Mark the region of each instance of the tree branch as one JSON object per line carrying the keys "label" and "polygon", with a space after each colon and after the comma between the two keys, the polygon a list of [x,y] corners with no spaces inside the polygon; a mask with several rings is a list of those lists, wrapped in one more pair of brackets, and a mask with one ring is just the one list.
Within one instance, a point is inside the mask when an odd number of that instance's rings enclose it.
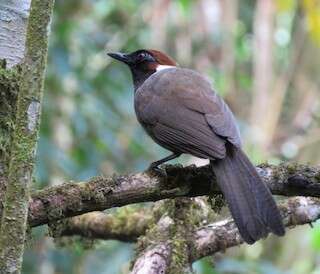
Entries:
{"label": "tree branch", "polygon": [[[184,254],[177,254],[189,259],[189,266],[195,261],[218,252],[226,250],[228,248],[242,244],[243,241],[233,220],[227,219],[222,221],[216,222],[197,229],[189,236],[183,239],[188,249]],[[159,269],[165,272],[170,267],[171,259],[175,242],[181,243],[181,238],[168,238],[165,240],[160,237],[158,241],[150,244],[137,258],[133,269],[132,274],[147,273],[159,273],[154,271]],[[307,197],[296,197],[288,199],[284,202],[280,204],[280,209],[283,220],[286,227],[293,228],[297,225],[309,224],[320,218],[320,199]],[[174,221],[165,215],[156,226],[161,227],[161,222],[167,219],[168,226],[167,230],[172,229]],[[192,273],[183,269],[183,265],[178,268],[181,273]],[[177,273],[177,268],[173,273]],[[166,234],[162,231],[161,235]]]}
{"label": "tree branch", "polygon": [[[172,254],[172,247],[168,239],[170,235],[170,231],[174,226],[174,220],[170,217],[164,214],[160,219],[154,226],[145,236],[147,243],[143,243],[145,239],[141,239],[140,247],[141,245],[143,250],[138,253],[138,257],[135,261],[131,274],[150,273],[150,274],[163,273],[168,273],[169,268]],[[153,244],[152,242],[156,240]]]}
{"label": "tree branch", "polygon": [[101,212],[90,212],[76,217],[68,218],[63,221],[50,225],[50,229],[52,237],[71,236],[76,235],[95,239],[118,240],[128,242],[135,242],[139,236],[144,235],[147,229],[152,222],[153,218],[151,209],[147,208],[139,209],[135,209],[130,207],[119,208],[115,213],[108,214]]}
{"label": "tree branch", "polygon": [[[112,239],[129,242],[135,242],[139,236],[144,235],[147,229],[152,223],[153,219],[151,210],[137,210],[136,212],[125,216],[121,214],[107,214],[100,212],[94,212],[67,219],[67,225],[64,224],[63,229],[53,236],[80,236],[98,239],[110,240]],[[197,252],[194,256],[193,260],[199,259],[209,252],[213,252],[218,251],[221,247],[226,248],[243,243],[236,227],[232,219],[227,219],[222,221],[210,224],[200,228],[194,234]],[[280,209],[283,220],[286,227],[293,228],[298,225],[302,225],[312,223],[320,218],[320,201],[318,198],[304,197],[292,197],[283,202],[278,205]],[[228,239],[225,243],[218,242],[217,235],[222,239]],[[117,222],[120,217],[121,221]]]}
{"label": "tree branch", "polygon": [[[147,172],[139,173],[133,175],[108,177],[97,177],[93,178],[87,182],[73,183],[68,183],[38,191],[33,194],[29,209],[29,225],[34,226],[46,224],[55,221],[93,211],[98,211],[140,202],[157,201],[162,199],[179,197],[183,196],[190,197],[219,193],[221,193],[215,181],[215,177],[209,166],[198,168],[194,166],[190,166],[183,168],[178,165],[174,166],[165,166],[167,175],[158,175]],[[294,164],[284,164],[279,166],[269,165],[264,165],[258,168],[258,172],[273,194],[289,196],[307,196],[320,197],[320,168]]]}
{"label": "tree branch", "polygon": [[[233,220],[229,219],[208,225],[197,230],[194,235],[195,251],[192,253],[191,262],[195,261],[201,258],[243,243],[243,241]],[[307,197],[296,197],[288,199],[279,206],[285,227],[292,228],[298,225],[310,224],[320,218],[320,199]]]}
{"label": "tree branch", "polygon": [[[63,221],[63,230],[59,231],[58,236],[65,235],[78,235],[106,239],[117,239],[127,241],[135,241],[140,236],[138,243],[139,255],[135,262],[131,273],[157,273],[170,269],[173,260],[178,260],[182,273],[187,273],[189,264],[201,258],[243,243],[243,242],[233,221],[229,219],[198,228],[194,228],[193,232],[183,237],[184,233],[179,227],[185,225],[184,221],[179,222],[179,216],[185,220],[189,220],[188,215],[182,214],[179,208],[186,209],[186,206],[177,206],[181,203],[172,202],[176,207],[166,207],[159,221],[155,223],[154,210],[143,213],[137,209],[135,216],[129,209],[129,215],[118,212],[114,214],[92,213]],[[141,173],[133,175],[109,178],[96,177],[86,183],[63,185],[35,193],[31,205],[48,206],[47,211],[50,215],[52,208],[61,213],[61,207],[68,214],[76,214],[91,208],[105,209],[110,207],[145,201],[154,201],[166,198],[175,198],[179,196],[196,196],[210,193],[220,193],[215,183],[210,190],[210,181],[214,182],[214,177],[209,167],[196,168],[192,166],[183,169],[179,166],[166,166],[167,176],[158,176],[148,173]],[[265,165],[258,169],[259,174],[267,184],[274,194],[291,195],[310,195],[319,197],[319,169],[302,165],[286,164],[287,165],[273,166]],[[316,198],[295,197],[291,198],[279,205],[285,226],[290,227],[313,222],[320,217],[320,200]],[[179,261],[181,253],[188,260]],[[182,253],[177,251],[186,247],[188,251]],[[193,225],[187,225],[189,229]],[[72,211],[74,207],[77,211]]]}
{"label": "tree branch", "polygon": [[170,244],[166,243],[160,243],[156,245],[149,248],[137,259],[131,272],[131,274],[139,274],[146,273],[150,274],[167,273],[167,271],[169,267],[170,257],[172,252]]}
{"label": "tree branch", "polygon": [[195,201],[181,196],[180,198],[172,199],[157,203],[159,207],[155,207],[154,212],[162,215],[159,220],[151,225],[144,236],[139,238],[137,245],[137,251],[138,257],[135,261],[131,274],[156,273],[173,273],[180,274],[191,273],[191,266],[189,262],[190,251],[188,239],[194,228],[193,218],[190,217],[194,212]]}

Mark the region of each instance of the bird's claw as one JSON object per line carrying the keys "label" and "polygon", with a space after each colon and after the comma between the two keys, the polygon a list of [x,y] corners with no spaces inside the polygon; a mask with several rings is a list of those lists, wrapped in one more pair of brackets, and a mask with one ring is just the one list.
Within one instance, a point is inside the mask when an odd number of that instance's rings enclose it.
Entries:
{"label": "bird's claw", "polygon": [[167,175],[166,170],[161,168],[157,165],[155,163],[151,163],[147,171],[157,176],[162,177],[166,177]]}

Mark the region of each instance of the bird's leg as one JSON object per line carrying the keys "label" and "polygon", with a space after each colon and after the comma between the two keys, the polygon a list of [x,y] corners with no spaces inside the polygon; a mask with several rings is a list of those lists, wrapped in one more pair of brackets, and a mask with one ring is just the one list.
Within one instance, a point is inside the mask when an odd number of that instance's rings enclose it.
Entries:
{"label": "bird's leg", "polygon": [[159,160],[152,163],[151,163],[149,168],[152,169],[156,168],[160,165],[166,162],[174,159],[179,157],[182,154],[180,153],[174,153],[164,158]]}

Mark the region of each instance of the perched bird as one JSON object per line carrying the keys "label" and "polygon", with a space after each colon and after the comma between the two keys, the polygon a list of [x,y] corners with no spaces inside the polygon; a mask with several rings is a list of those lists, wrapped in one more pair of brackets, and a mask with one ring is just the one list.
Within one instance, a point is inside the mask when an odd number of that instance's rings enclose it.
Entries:
{"label": "perched bird", "polygon": [[213,90],[209,82],[205,77],[193,70],[178,67],[174,60],[160,51],[142,49],[129,54],[119,53],[108,53],[109,56],[128,65],[132,74],[134,86],[134,105],[137,119],[146,131],[156,143],[171,151],[171,155],[151,164],[154,168],[165,162],[176,158],[185,153],[201,158],[209,159],[219,185],[229,206],[232,215],[241,235],[245,242],[252,244],[256,241],[267,236],[268,231],[280,236],[285,234],[284,228],[280,214],[275,202],[269,190],[259,176],[255,168],[241,148],[241,140],[234,116],[225,102]]}

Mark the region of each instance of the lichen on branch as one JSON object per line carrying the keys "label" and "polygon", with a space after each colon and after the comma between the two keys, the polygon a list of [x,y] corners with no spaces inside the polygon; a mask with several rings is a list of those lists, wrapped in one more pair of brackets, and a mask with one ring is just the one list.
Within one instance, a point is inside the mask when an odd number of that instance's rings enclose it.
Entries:
{"label": "lichen on branch", "polygon": [[[99,176],[93,178],[86,182],[74,183],[67,183],[57,186],[47,188],[36,192],[32,194],[32,199],[29,205],[29,225],[36,226],[93,211],[98,211],[140,202],[156,201],[168,198],[183,197],[193,197],[212,194],[222,194],[216,183],[214,174],[209,166],[206,166],[198,168],[194,166],[183,167],[179,165],[174,166],[165,166],[166,171],[166,175],[153,174],[149,172],[145,172],[124,176],[123,175],[108,177]],[[264,164],[258,168],[258,172],[273,194],[288,196],[307,196],[320,197],[320,185],[319,180],[320,168],[303,165],[293,164],[284,164],[277,166]]]}
{"label": "lichen on branch", "polygon": [[76,235],[92,239],[118,240],[128,242],[135,242],[137,238],[144,234],[152,223],[153,218],[150,208],[139,208],[136,206],[126,206],[128,207],[119,208],[114,213],[92,212],[70,218],[49,224],[50,235],[55,238],[63,236],[72,236]]}

